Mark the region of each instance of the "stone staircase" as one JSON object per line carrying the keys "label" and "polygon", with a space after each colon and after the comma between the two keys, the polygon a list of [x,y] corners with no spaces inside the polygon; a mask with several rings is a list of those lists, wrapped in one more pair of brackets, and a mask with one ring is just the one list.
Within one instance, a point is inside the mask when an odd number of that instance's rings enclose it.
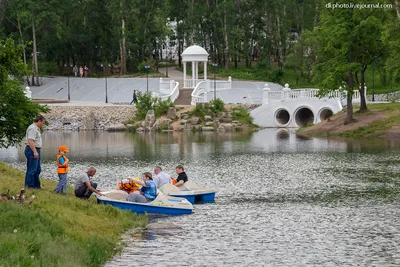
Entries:
{"label": "stone staircase", "polygon": [[191,95],[193,91],[193,89],[183,89],[183,80],[177,80],[179,83],[179,97],[175,100],[175,104],[178,105],[191,105]]}

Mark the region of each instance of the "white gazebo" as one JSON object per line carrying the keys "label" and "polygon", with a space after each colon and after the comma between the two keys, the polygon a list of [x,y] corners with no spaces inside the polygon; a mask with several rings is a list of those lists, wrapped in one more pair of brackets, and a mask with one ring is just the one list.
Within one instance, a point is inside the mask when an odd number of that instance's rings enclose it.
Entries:
{"label": "white gazebo", "polygon": [[[184,79],[184,83],[183,88],[191,88],[191,89],[195,88],[198,83],[204,80],[207,80],[207,67],[208,57],[209,55],[205,49],[201,47],[196,45],[192,45],[184,50],[182,54],[181,53],[183,65]],[[199,80],[198,73],[198,68],[199,62],[203,62],[204,64],[204,78],[201,80]],[[187,79],[187,72],[186,63],[188,62],[192,62],[192,79]]]}

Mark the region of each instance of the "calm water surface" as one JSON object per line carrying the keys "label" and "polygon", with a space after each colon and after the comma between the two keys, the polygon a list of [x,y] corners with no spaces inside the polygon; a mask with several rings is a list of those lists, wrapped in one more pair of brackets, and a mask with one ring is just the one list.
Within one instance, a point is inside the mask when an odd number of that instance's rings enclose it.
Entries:
{"label": "calm water surface", "polygon": [[[101,188],[112,188],[117,179],[130,175],[138,176],[145,171],[151,171],[155,165],[161,165],[168,172],[173,173],[175,165],[183,163],[190,179],[203,186],[216,188],[218,192],[215,203],[195,206],[195,211],[192,215],[162,218],[151,218],[152,222],[173,223],[181,228],[164,232],[145,231],[139,234],[129,233],[124,235],[126,246],[122,253],[110,261],[105,266],[345,266],[400,266],[400,141],[362,140],[351,141],[301,138],[286,130],[267,129],[250,135],[234,134],[230,135],[178,133],[151,135],[116,133],[73,132],[69,133],[47,132],[44,136],[45,147],[42,154],[43,176],[56,179],[55,157],[59,145],[67,145],[70,150],[71,168],[69,178],[71,185],[78,175],[93,165],[99,170],[96,178]],[[0,159],[20,168],[24,168],[25,162],[22,148],[0,149]]]}

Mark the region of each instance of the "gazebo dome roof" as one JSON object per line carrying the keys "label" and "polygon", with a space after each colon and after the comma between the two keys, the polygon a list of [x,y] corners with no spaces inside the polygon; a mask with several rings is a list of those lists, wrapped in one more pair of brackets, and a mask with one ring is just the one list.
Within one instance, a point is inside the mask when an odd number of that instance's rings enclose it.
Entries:
{"label": "gazebo dome roof", "polygon": [[182,54],[182,61],[208,61],[208,55],[209,55],[205,49],[197,45],[192,45],[184,50]]}

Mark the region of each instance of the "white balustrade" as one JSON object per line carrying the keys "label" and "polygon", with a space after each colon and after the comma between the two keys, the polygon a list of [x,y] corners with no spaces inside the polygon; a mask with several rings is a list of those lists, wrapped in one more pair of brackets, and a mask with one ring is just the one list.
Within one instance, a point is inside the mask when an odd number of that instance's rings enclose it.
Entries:
{"label": "white balustrade", "polygon": [[171,100],[173,103],[179,96],[179,82],[177,82],[173,80],[163,80],[161,77],[160,79],[160,89],[159,91],[161,95],[162,93],[161,99],[164,100],[168,99],[169,96]]}
{"label": "white balustrade", "polygon": [[191,95],[191,105],[195,105],[198,103],[202,103],[206,102],[207,96],[206,98],[208,81],[200,81],[196,86]]}
{"label": "white balustrade", "polygon": [[198,83],[204,81],[204,79],[187,79],[185,80],[184,81],[184,88],[195,88]]}
{"label": "white balustrade", "polygon": [[[293,89],[295,90],[290,89],[288,84],[285,84],[285,86],[282,90],[276,91],[271,91],[267,83],[266,85],[265,83],[263,91],[263,104],[266,104],[271,101],[284,101],[292,99],[309,98],[320,98],[318,89]],[[346,98],[346,91],[340,86],[339,89],[328,93],[324,98],[325,99],[331,98],[338,99],[342,99]],[[360,100],[360,95],[359,90],[355,90],[353,94],[353,99],[355,102]],[[365,93],[366,91],[366,85],[365,87]]]}

